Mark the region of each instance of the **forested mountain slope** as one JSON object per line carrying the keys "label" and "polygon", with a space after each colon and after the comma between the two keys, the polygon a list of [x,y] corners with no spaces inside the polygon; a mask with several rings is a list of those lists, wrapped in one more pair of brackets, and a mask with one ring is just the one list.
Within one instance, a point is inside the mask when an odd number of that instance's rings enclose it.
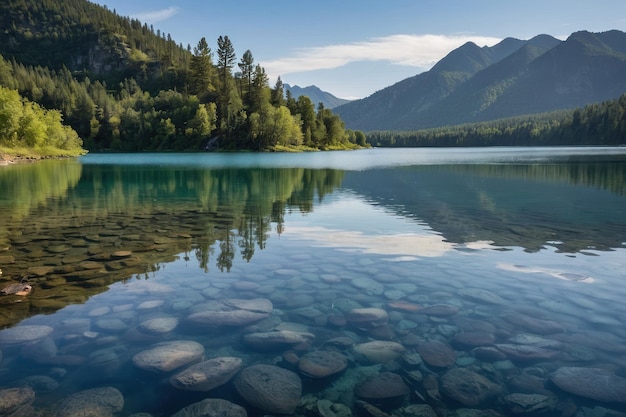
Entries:
{"label": "forested mountain slope", "polygon": [[480,48],[474,44],[466,44],[453,51],[428,71],[397,83],[366,98],[345,104],[335,109],[349,127],[365,130],[411,130],[491,120],[501,118],[577,107],[618,97],[626,91],[626,33],[615,31],[597,33],[575,32],[564,42],[547,35],[540,35],[527,41],[508,38],[493,47]]}
{"label": "forested mountain slope", "polygon": [[76,130],[88,150],[145,151],[228,149],[272,150],[285,148],[342,149],[366,145],[363,133],[347,130],[342,120],[328,108],[318,107],[307,97],[285,99],[280,77],[272,89],[263,67],[256,63],[250,49],[238,55],[228,35],[215,34],[216,45],[213,49],[203,36],[194,48],[177,45],[171,37],[135,19],[120,16],[104,7],[82,0],[3,0],[0,4],[0,86],[19,91],[22,96],[47,108],[60,110],[63,120]]}

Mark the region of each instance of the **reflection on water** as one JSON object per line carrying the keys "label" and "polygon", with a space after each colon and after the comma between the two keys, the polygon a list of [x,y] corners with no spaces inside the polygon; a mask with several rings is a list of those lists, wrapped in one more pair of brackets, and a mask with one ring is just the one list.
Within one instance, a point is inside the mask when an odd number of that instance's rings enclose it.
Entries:
{"label": "reflection on water", "polygon": [[294,414],[300,416],[475,416],[522,415],[615,416],[626,411],[626,352],[624,267],[626,262],[626,165],[623,150],[580,149],[538,150],[449,150],[418,151],[411,149],[303,155],[93,155],[77,160],[8,167],[0,172],[0,209],[7,220],[0,228],[4,241],[0,255],[2,286],[21,281],[34,286],[28,296],[8,295],[0,298],[0,350],[0,398],[11,398],[6,415],[126,415],[142,412],[165,417],[189,407],[183,415],[203,415],[202,408],[240,415]]}

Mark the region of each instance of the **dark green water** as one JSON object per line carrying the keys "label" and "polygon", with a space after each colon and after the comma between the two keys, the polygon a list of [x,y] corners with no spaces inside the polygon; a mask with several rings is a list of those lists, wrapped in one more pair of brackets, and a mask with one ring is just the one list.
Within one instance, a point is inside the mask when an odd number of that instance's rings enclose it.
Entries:
{"label": "dark green water", "polygon": [[[18,410],[24,415],[131,415],[137,413],[166,417],[207,398],[223,399],[233,413],[240,405],[249,416],[292,414],[300,416],[376,415],[380,411],[394,416],[544,415],[607,416],[626,411],[626,148],[393,149],[310,154],[142,154],[88,155],[80,159],[3,167],[0,171],[0,279],[3,288],[16,282],[32,286],[29,294],[0,296],[0,397],[18,399],[4,410]],[[300,392],[279,400],[286,408],[277,410],[260,392],[245,392],[244,381],[257,365],[271,365],[291,372],[292,382],[274,381],[282,394],[290,391],[278,382],[298,384]],[[227,375],[212,368],[211,387],[183,386],[171,381],[182,371],[207,359],[230,358],[239,364]],[[191,343],[202,351],[186,356],[179,345],[160,360],[166,367],[142,364],[140,359],[156,350],[159,343]],[[274,383],[252,384],[257,391]]]}

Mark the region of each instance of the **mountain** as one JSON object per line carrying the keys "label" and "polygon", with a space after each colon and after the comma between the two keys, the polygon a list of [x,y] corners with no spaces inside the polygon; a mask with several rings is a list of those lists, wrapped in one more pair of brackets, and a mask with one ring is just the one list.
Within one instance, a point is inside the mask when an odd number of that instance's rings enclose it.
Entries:
{"label": "mountain", "polygon": [[69,69],[72,73],[106,81],[115,85],[127,78],[134,78],[143,86],[148,86],[155,90],[162,88],[181,88],[184,71],[188,66],[191,53],[181,45],[174,42],[171,37],[138,20],[120,16],[106,7],[83,0],[3,0],[0,4],[0,53],[7,60],[14,60],[27,66],[40,66],[54,70]]}
{"label": "mountain", "polygon": [[289,90],[293,98],[296,99],[300,96],[308,96],[313,104],[322,103],[325,108],[331,109],[350,102],[350,100],[338,98],[330,93],[323,91],[316,86],[308,86],[303,88],[296,85],[292,86],[288,84],[283,84],[285,93]]}
{"label": "mountain", "polygon": [[583,31],[574,33],[564,42],[544,34],[526,41],[510,38],[505,39],[493,47],[480,47],[470,42],[451,52],[428,71],[399,82],[368,97],[337,107],[334,111],[342,117],[348,127],[369,131],[376,130],[411,130],[465,123],[493,120],[499,118],[577,107],[618,97],[626,91],[626,33],[615,31],[596,33]]}

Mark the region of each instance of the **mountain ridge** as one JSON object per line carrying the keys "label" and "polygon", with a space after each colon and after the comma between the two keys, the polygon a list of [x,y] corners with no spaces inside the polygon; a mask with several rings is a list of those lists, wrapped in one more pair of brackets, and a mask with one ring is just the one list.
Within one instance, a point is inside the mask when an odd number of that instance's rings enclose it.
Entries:
{"label": "mountain ridge", "polygon": [[297,85],[290,86],[292,85],[285,83],[283,85],[285,93],[289,90],[294,99],[296,99],[300,96],[304,95],[309,97],[312,103],[319,104],[317,103],[322,103],[325,108],[331,109],[352,101],[347,99],[339,98],[328,92],[321,90],[318,86],[312,85],[305,87],[300,87]]}
{"label": "mountain ridge", "polygon": [[452,51],[436,64],[430,70],[398,82],[363,99],[350,102],[335,109],[349,127],[366,131],[381,130],[412,130],[486,121],[500,118],[572,108],[619,97],[626,89],[626,33],[615,30],[599,33],[584,31],[574,32],[564,42],[544,33],[527,40],[508,38],[491,47],[480,47],[469,42]]}

